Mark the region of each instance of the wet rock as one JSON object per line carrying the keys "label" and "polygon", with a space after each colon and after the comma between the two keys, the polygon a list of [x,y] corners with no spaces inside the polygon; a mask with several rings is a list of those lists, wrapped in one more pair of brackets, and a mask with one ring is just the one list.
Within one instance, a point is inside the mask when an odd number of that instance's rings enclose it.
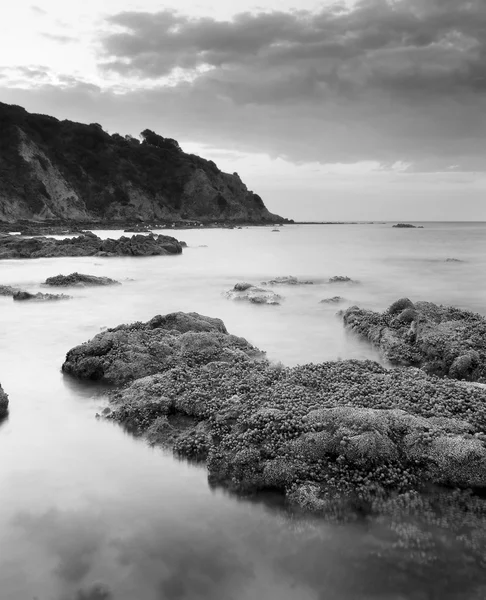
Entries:
{"label": "wet rock", "polygon": [[333,284],[345,283],[350,284],[354,284],[358,283],[358,282],[346,276],[332,276],[328,281],[328,283]]}
{"label": "wet rock", "polygon": [[82,287],[87,286],[99,286],[118,285],[121,283],[108,277],[101,277],[83,274],[75,272],[68,275],[59,275],[47,278],[44,285],[53,286],[78,286]]}
{"label": "wet rock", "polygon": [[333,296],[335,297],[326,298],[321,300],[320,303],[327,304],[339,304],[343,302],[345,302],[345,298],[344,298],[340,296]]}
{"label": "wet rock", "polygon": [[18,288],[17,288],[10,286],[4,285],[0,285],[0,296],[12,296],[16,293],[22,291]]}
{"label": "wet rock", "polygon": [[385,358],[392,364],[419,367],[428,373],[443,377],[486,383],[486,319],[480,315],[454,308],[436,305],[428,302],[418,302],[413,304],[407,297],[392,304],[386,312],[380,313],[361,309],[355,306],[348,309],[343,316],[344,323],[347,328],[364,337],[379,349]]}
{"label": "wet rock", "polygon": [[145,256],[179,254],[182,252],[182,246],[175,238],[168,236],[151,234],[147,235],[135,235],[129,238],[123,236],[117,240],[111,239],[102,239],[90,232],[86,232],[78,237],[59,240],[47,237],[27,238],[18,236],[0,239],[0,259],[54,257],[77,256],[102,256],[106,257],[119,256]]}
{"label": "wet rock", "polygon": [[277,277],[271,280],[262,283],[262,285],[292,285],[290,286],[299,285],[311,285],[315,282],[308,280],[299,280],[298,278],[291,276],[285,276],[281,277]]}
{"label": "wet rock", "polygon": [[1,385],[0,386],[0,418],[1,418],[5,417],[8,411],[9,400],[7,395],[4,391]]}
{"label": "wet rock", "polygon": [[70,296],[62,294],[45,294],[39,292],[35,294],[30,293],[26,291],[18,290],[13,295],[13,301],[40,301],[42,302],[47,301],[51,301],[66,300],[71,298]]}
{"label": "wet rock", "polygon": [[147,322],[121,326],[101,332],[88,342],[70,350],[62,367],[63,372],[81,379],[100,380],[116,384],[139,378],[181,365],[205,364],[212,361],[230,359],[236,355],[259,355],[258,351],[245,340],[228,334],[222,321],[194,313],[173,313],[163,316],[159,315]]}
{"label": "wet rock", "polygon": [[246,301],[255,304],[259,304],[278,305],[282,299],[282,297],[271,290],[262,288],[246,283],[237,283],[233,289],[225,293],[225,295],[228,299],[240,301]]}

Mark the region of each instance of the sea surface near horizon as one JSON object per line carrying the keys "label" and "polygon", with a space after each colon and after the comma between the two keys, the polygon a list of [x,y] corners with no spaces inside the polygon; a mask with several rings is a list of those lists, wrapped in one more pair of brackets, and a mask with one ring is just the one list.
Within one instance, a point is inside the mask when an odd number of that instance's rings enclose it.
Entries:
{"label": "sea surface near horizon", "polygon": [[[119,426],[94,417],[107,404],[105,390],[63,377],[60,369],[67,351],[106,328],[175,311],[192,311],[223,319],[230,332],[247,338],[274,360],[290,365],[350,358],[379,360],[378,354],[364,342],[346,334],[335,311],[356,304],[381,311],[400,296],[452,305],[486,315],[486,223],[424,223],[424,229],[395,229],[389,224],[283,226],[277,234],[270,228],[176,230],[173,235],[189,244],[181,256],[136,258],[70,258],[0,261],[0,283],[40,292],[47,276],[77,272],[109,276],[122,282],[122,286],[71,289],[72,300],[53,303],[16,302],[0,296],[2,333],[0,340],[0,381],[10,398],[10,413],[0,425],[0,600],[353,600],[485,600],[485,573],[456,573],[453,561],[444,572],[432,563],[415,570],[401,562],[400,554],[389,553],[377,527],[360,525],[332,526],[311,517],[289,513],[277,499],[242,500],[207,485],[205,469],[175,459],[169,454],[132,437]],[[315,281],[314,285],[272,287],[284,296],[281,306],[257,306],[225,299],[223,293],[241,281],[256,283],[287,274]],[[334,275],[344,275],[360,282],[354,285],[326,283]],[[341,306],[322,304],[320,300],[335,296],[346,298]],[[123,232],[95,231],[103,237],[119,237]]]}

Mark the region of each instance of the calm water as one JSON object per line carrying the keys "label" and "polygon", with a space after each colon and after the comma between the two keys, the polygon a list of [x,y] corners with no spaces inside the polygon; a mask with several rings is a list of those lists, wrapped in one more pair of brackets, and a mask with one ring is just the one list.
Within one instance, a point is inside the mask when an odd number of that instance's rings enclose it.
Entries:
{"label": "calm water", "polygon": [[[414,230],[397,230],[385,225],[285,226],[277,234],[266,228],[176,231],[176,236],[189,244],[182,256],[139,258],[76,258],[0,261],[0,283],[20,286],[36,292],[47,276],[76,271],[112,277],[123,282],[123,287],[73,289],[74,300],[58,303],[18,303],[0,296],[2,331],[0,342],[0,380],[11,400],[9,418],[0,425],[0,600],[200,600],[368,600],[484,599],[486,578],[478,574],[466,584],[452,566],[446,575],[429,567],[419,573],[406,571],[399,558],[378,557],[381,541],[376,531],[355,526],[333,527],[311,519],[288,515],[278,504],[242,501],[207,486],[205,471],[182,462],[127,435],[120,427],[94,418],[106,401],[101,390],[63,378],[59,370],[67,350],[108,327],[178,310],[196,312],[222,318],[230,332],[243,336],[267,352],[269,357],[288,365],[341,358],[377,358],[369,346],[345,335],[334,307],[318,303],[323,298],[339,295],[351,303],[382,310],[400,296],[452,304],[486,314],[486,224],[433,224]],[[221,294],[239,281],[257,282],[285,274],[316,280],[318,285],[279,289],[286,299],[281,306],[254,306],[227,300]],[[346,275],[362,282],[355,286],[324,284],[333,275]],[[103,237],[116,237],[122,233],[100,232]],[[460,258],[464,263],[445,262],[446,258]]]}

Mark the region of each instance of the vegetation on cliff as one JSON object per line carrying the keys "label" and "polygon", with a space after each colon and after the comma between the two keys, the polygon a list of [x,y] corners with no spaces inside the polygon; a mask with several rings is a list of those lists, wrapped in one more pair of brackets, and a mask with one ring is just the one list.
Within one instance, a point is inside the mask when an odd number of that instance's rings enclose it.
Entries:
{"label": "vegetation on cliff", "polygon": [[237,174],[230,175],[221,172],[214,162],[183,152],[175,140],[163,137],[147,129],[141,133],[142,141],[127,135],[109,134],[98,124],[81,124],[44,115],[31,114],[20,107],[0,103],[0,197],[1,201],[0,219],[11,221],[31,218],[73,220],[84,221],[88,220],[167,219],[231,220],[252,222],[281,221],[281,217],[269,213],[260,197],[247,189]]}

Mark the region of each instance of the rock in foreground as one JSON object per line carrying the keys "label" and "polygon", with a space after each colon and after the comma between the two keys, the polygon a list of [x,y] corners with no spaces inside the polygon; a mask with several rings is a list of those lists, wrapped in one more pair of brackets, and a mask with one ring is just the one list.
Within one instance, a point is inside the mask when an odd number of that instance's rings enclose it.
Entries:
{"label": "rock in foreground", "polygon": [[45,257],[90,256],[110,257],[119,256],[148,256],[178,254],[182,253],[182,248],[179,242],[173,237],[161,235],[135,235],[131,237],[122,237],[116,240],[112,239],[102,239],[89,232],[80,236],[60,240],[48,237],[30,238],[17,237],[0,238],[0,259],[37,258]]}
{"label": "rock in foreground", "polygon": [[8,410],[8,406],[9,402],[7,394],[4,391],[1,385],[0,386],[0,418],[2,418],[7,415]]}
{"label": "rock in foreground", "polygon": [[486,383],[486,319],[480,315],[454,308],[423,302],[412,303],[408,298],[397,300],[382,314],[354,307],[348,309],[343,316],[344,323],[347,328],[366,338],[381,351],[382,355],[393,365],[409,365],[419,367],[429,374],[456,379]]}
{"label": "rock in foreground", "polygon": [[282,297],[271,290],[263,288],[261,288],[245,282],[236,284],[233,289],[226,292],[225,295],[228,299],[242,301],[246,301],[255,304],[259,304],[278,305],[282,299]]}
{"label": "rock in foreground", "polygon": [[69,351],[62,367],[63,372],[81,379],[95,380],[118,384],[176,367],[187,367],[217,361],[230,361],[239,356],[254,356],[261,354],[244,339],[228,334],[223,322],[219,319],[207,317],[194,313],[179,313],[162,316],[158,315],[146,323],[136,323],[129,325],[121,325],[98,334],[91,340]]}
{"label": "rock in foreground", "polygon": [[52,286],[78,286],[82,287],[87,286],[98,286],[119,285],[119,282],[110,278],[101,276],[101,277],[74,272],[69,275],[58,275],[46,279],[45,285]]}

